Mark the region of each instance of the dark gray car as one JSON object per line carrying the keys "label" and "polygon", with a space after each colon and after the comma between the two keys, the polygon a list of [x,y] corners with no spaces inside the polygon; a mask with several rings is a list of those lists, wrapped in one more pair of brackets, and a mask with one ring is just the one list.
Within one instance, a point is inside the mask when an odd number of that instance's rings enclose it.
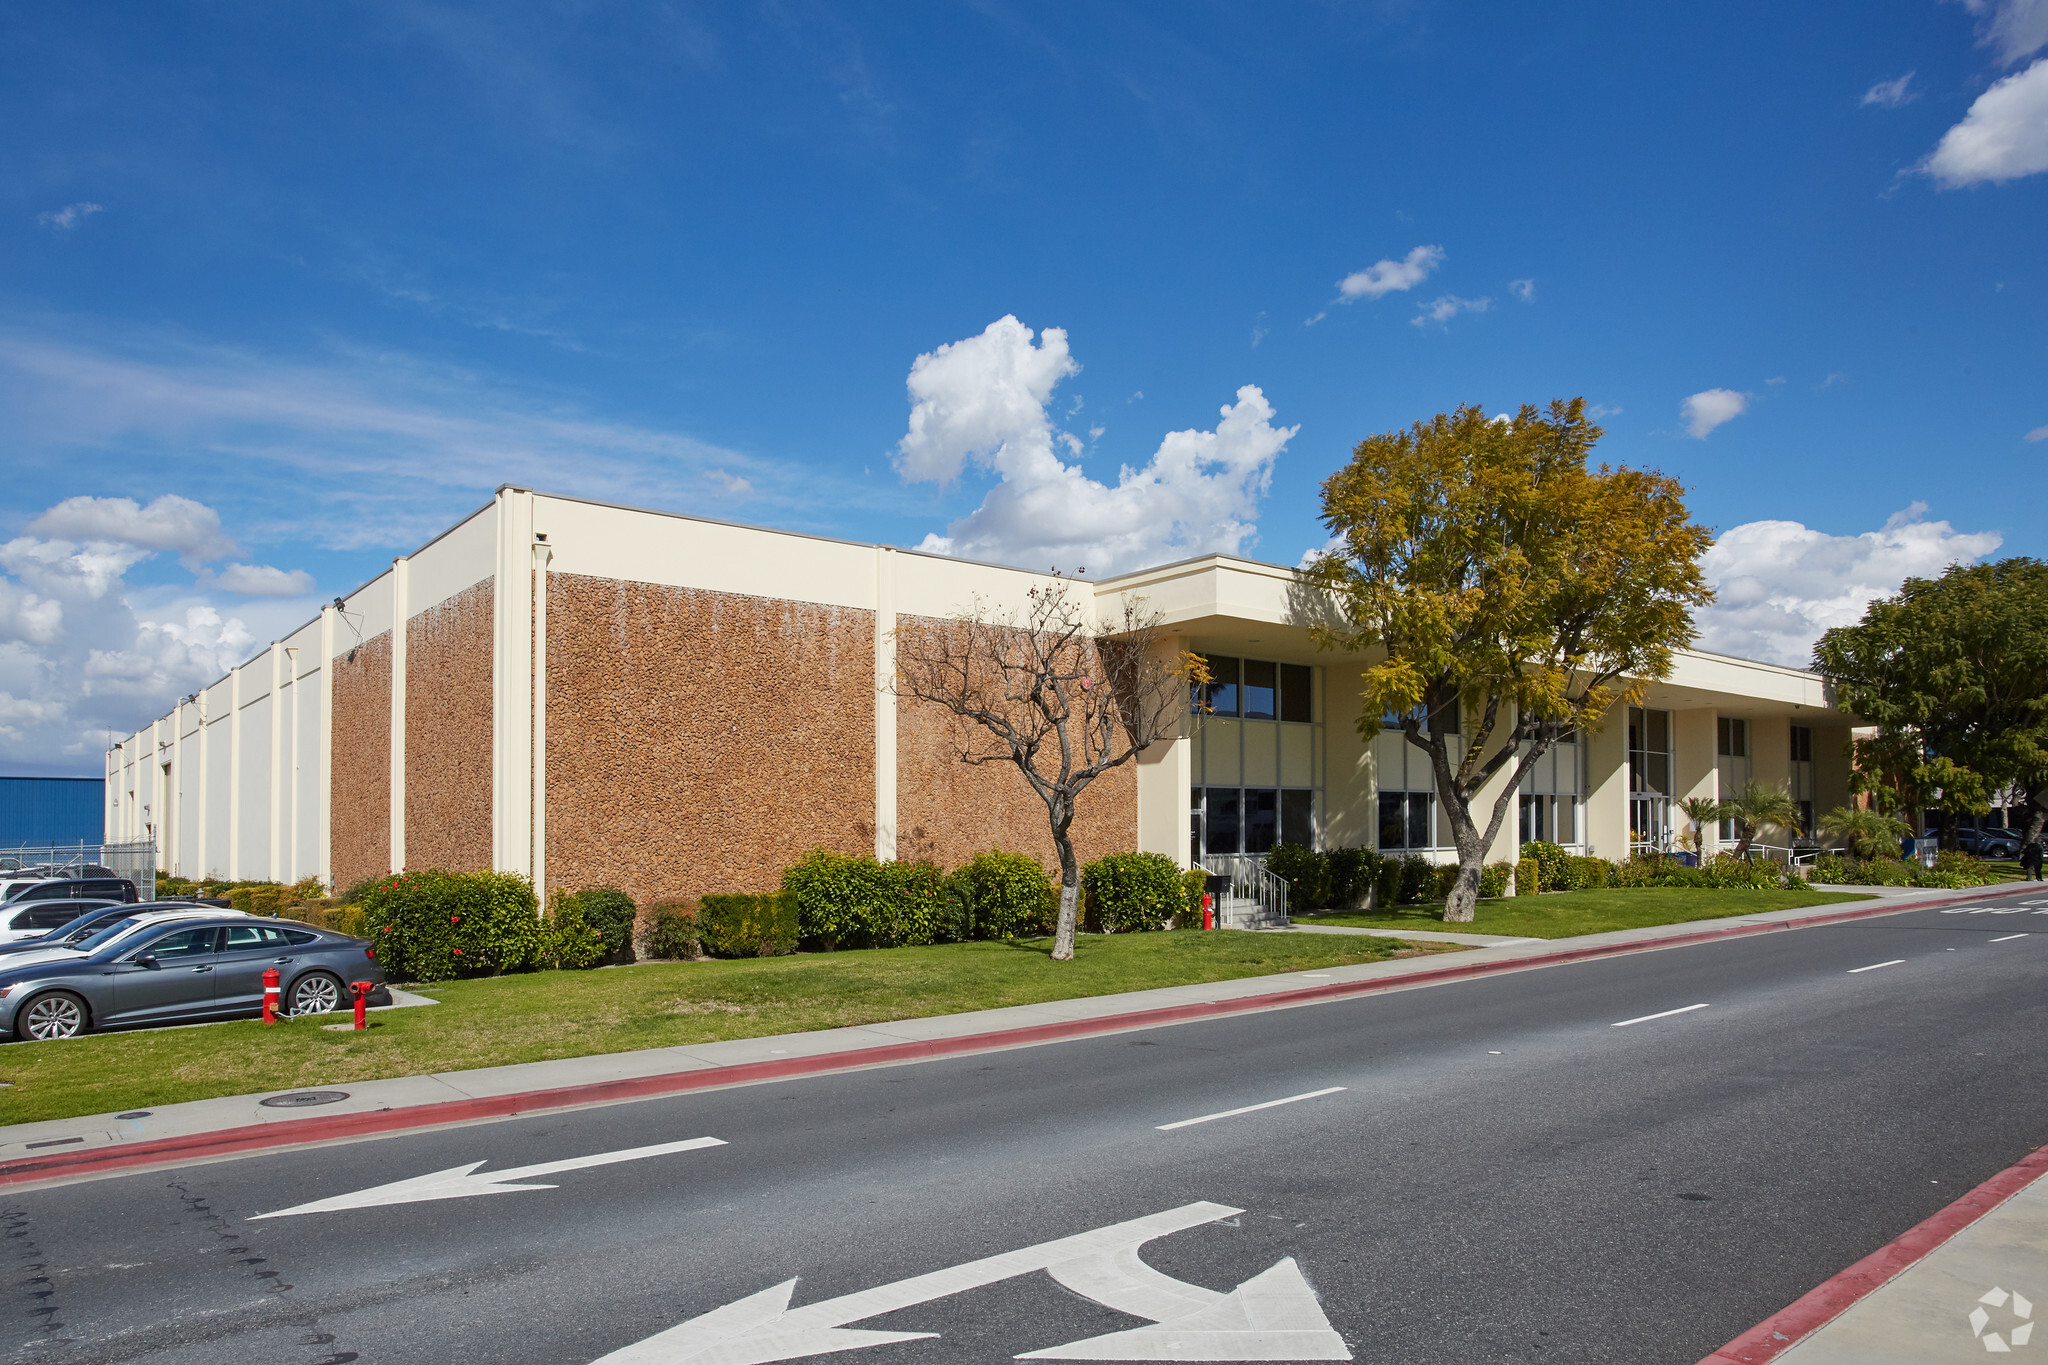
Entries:
{"label": "dark gray car", "polygon": [[384,974],[368,941],[294,922],[234,915],[134,925],[119,922],[79,942],[28,955],[17,965],[0,958],[0,1031],[26,1041],[65,1038],[96,1030],[260,1014],[263,972],[273,967],[280,972],[283,1012],[313,1015],[339,1009],[351,999],[348,982],[370,981],[384,1001]]}

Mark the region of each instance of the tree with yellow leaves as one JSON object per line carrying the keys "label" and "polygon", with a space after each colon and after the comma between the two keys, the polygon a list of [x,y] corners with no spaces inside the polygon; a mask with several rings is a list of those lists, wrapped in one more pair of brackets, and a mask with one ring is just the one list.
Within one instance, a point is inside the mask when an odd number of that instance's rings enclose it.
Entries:
{"label": "tree with yellow leaves", "polygon": [[[1598,727],[1614,705],[1639,702],[1648,684],[1669,675],[1674,652],[1694,640],[1691,609],[1713,600],[1698,563],[1713,537],[1690,519],[1679,483],[1655,471],[1586,466],[1602,430],[1587,418],[1583,398],[1492,417],[1473,405],[1359,443],[1350,462],[1322,484],[1322,518],[1335,540],[1303,570],[1306,581],[1330,594],[1344,619],[1313,629],[1318,647],[1372,658],[1360,675],[1358,730],[1369,739],[1391,724],[1428,757],[1459,859],[1459,874],[1444,910],[1447,922],[1473,919],[1483,861],[1514,802],[1522,777],[1562,734]],[[1483,786],[1505,770],[1489,812],[1474,811]]]}

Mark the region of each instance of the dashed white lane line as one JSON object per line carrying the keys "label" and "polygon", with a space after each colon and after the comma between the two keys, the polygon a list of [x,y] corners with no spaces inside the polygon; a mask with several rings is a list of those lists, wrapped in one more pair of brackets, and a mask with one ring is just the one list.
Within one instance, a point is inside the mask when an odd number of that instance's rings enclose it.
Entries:
{"label": "dashed white lane line", "polygon": [[1241,1115],[1340,1092],[1347,1088],[1340,1086],[1334,1086],[1293,1096],[1156,1126],[1157,1131],[1169,1131],[1212,1121]]}
{"label": "dashed white lane line", "polygon": [[2009,941],[2030,936],[2028,933],[2017,933],[1990,940],[1989,942],[1994,943]]}
{"label": "dashed white lane line", "polygon": [[1897,959],[1848,970],[1848,974],[1856,974],[1894,965],[1899,965],[1905,962],[1905,959]]}
{"label": "dashed white lane line", "polygon": [[1613,1023],[1612,1027],[1624,1027],[1643,1022],[1670,1017],[1708,1008],[1707,1002]]}

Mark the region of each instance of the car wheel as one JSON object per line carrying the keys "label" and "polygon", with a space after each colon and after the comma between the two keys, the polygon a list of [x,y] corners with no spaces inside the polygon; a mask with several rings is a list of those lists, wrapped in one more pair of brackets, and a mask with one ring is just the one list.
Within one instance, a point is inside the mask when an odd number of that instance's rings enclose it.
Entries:
{"label": "car wheel", "polygon": [[21,1040],[47,1041],[81,1036],[90,1030],[90,1013],[84,1000],[67,992],[53,992],[34,998],[22,1007],[15,1021],[15,1032]]}
{"label": "car wheel", "polygon": [[342,984],[338,978],[325,972],[312,972],[298,979],[289,992],[288,1013],[294,1016],[334,1012],[340,1008],[343,994]]}

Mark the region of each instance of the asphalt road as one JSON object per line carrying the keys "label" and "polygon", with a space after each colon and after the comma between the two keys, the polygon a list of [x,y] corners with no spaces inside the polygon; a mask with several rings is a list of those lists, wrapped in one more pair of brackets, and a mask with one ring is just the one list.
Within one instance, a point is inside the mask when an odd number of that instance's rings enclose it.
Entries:
{"label": "asphalt road", "polygon": [[[1613,1362],[1688,1365],[2048,1139],[2048,916],[1929,911],[986,1055],[724,1090],[0,1195],[7,1358],[34,1362],[489,1362],[580,1365],[796,1276],[795,1307],[1206,1200],[1244,1212],[1148,1242],[1144,1261],[1175,1279],[1224,1292],[1292,1257],[1355,1359],[1390,1362]],[[1031,1272],[898,1309],[859,1327],[942,1334],[831,1357],[881,1365],[987,1362],[1146,1324]],[[251,1221],[253,1216],[482,1160],[499,1170],[702,1136],[727,1144],[540,1178],[558,1188]],[[1340,1092],[1168,1131],[1160,1125],[1327,1088]],[[1699,1004],[1708,1007],[1616,1028],[1618,1022]]]}

